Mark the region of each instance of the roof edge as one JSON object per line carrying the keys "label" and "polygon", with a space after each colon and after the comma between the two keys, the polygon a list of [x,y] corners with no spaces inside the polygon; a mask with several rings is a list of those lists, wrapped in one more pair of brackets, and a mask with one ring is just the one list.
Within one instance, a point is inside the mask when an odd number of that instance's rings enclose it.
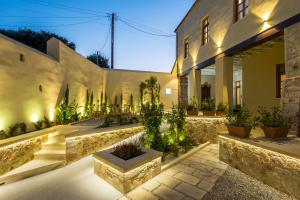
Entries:
{"label": "roof edge", "polygon": [[200,0],[195,0],[194,4],[192,6],[188,11],[187,13],[181,21],[174,31],[176,33],[178,29],[186,19],[191,12],[198,2],[200,2]]}

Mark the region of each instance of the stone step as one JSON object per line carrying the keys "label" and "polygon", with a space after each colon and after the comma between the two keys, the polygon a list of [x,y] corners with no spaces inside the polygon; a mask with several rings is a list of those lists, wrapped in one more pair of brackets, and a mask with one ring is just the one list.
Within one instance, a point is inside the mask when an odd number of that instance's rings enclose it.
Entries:
{"label": "stone step", "polygon": [[42,149],[45,150],[64,150],[66,149],[66,145],[65,142],[47,142],[42,144]]}
{"label": "stone step", "polygon": [[50,134],[48,137],[48,141],[51,142],[65,142],[65,136],[64,135],[54,134]]}
{"label": "stone step", "polygon": [[34,157],[35,159],[39,159],[56,160],[65,160],[65,155],[66,157],[65,150],[47,150],[43,149],[35,153],[34,152]]}
{"label": "stone step", "polygon": [[49,160],[35,159],[31,161],[30,161],[23,165],[1,176],[0,177],[0,185],[14,182],[20,180],[37,175],[56,169],[60,167],[64,166],[65,162],[61,160]]}

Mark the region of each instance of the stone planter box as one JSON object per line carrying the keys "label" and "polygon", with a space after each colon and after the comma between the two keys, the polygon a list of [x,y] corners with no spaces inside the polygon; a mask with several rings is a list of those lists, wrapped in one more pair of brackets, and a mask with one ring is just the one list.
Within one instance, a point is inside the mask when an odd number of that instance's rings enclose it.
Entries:
{"label": "stone planter box", "polygon": [[128,160],[124,160],[112,154],[113,149],[108,149],[94,154],[94,171],[97,175],[116,188],[116,189],[125,194],[157,175],[161,172],[161,159],[162,153],[149,149],[143,149],[144,154]]}
{"label": "stone planter box", "polygon": [[216,115],[219,116],[225,116],[226,114],[226,112],[224,111],[216,111]]}
{"label": "stone planter box", "polygon": [[289,130],[288,128],[280,127],[264,127],[263,130],[266,137],[274,139],[279,138],[286,138],[288,134]]}

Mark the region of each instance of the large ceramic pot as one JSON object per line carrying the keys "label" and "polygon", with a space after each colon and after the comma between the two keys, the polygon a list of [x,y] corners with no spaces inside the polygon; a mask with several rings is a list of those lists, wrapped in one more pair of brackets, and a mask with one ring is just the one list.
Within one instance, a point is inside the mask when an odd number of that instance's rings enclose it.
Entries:
{"label": "large ceramic pot", "polygon": [[215,113],[217,112],[213,111],[203,111],[203,116],[215,116]]}
{"label": "large ceramic pot", "polygon": [[286,138],[288,134],[289,130],[289,128],[281,127],[264,127],[263,130],[266,137],[274,139],[277,138]]}
{"label": "large ceramic pot", "polygon": [[187,111],[187,115],[190,116],[198,116],[198,110],[189,110],[191,111]]}
{"label": "large ceramic pot", "polygon": [[230,135],[243,138],[248,138],[250,135],[251,130],[247,129],[249,128],[235,126],[233,125],[227,125],[228,130]]}

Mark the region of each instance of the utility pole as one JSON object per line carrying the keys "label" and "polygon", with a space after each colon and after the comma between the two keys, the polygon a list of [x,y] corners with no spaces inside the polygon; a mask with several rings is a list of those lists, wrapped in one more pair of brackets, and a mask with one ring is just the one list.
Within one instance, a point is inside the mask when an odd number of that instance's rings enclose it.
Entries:
{"label": "utility pole", "polygon": [[115,13],[112,13],[111,18],[111,69],[114,69],[114,36],[115,20]]}

